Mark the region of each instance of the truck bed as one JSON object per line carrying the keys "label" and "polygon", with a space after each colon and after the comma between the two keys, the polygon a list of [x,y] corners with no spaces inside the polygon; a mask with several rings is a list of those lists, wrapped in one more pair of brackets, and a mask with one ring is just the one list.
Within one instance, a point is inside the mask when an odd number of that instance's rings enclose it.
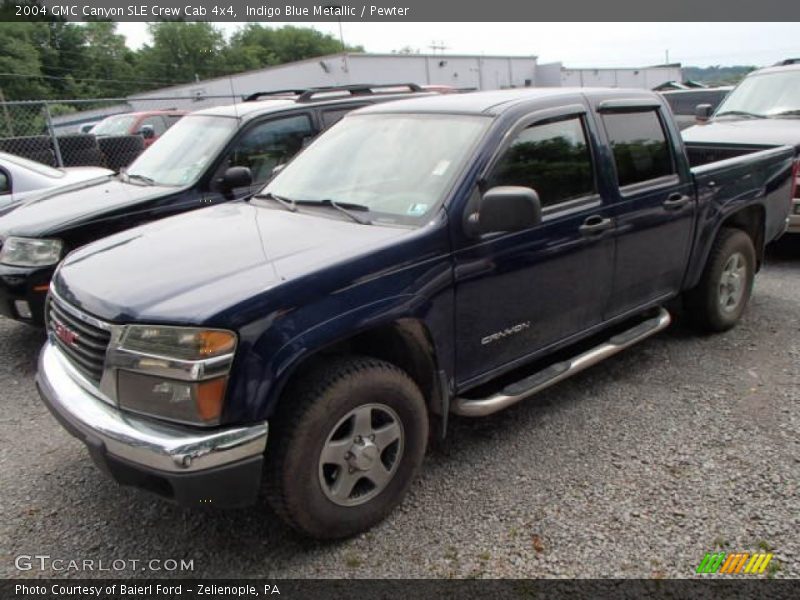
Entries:
{"label": "truck bed", "polygon": [[[703,162],[700,158],[710,156],[702,153],[708,148],[687,143],[687,151],[692,163],[692,154],[700,164],[694,165],[690,169],[694,180],[697,197],[696,243],[691,264],[704,265],[710,245],[716,235],[716,228],[728,215],[751,205],[755,210],[763,207],[764,225],[764,244],[772,241],[784,233],[791,205],[792,172],[796,158],[796,150],[790,146],[768,148],[747,146],[727,146],[730,157],[710,162]],[[690,280],[695,280],[699,273],[690,273]]]}

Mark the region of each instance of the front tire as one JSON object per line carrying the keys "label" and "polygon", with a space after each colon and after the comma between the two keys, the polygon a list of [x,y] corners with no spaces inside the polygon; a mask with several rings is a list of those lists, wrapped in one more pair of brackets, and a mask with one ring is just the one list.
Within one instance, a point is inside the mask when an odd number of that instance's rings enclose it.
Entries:
{"label": "front tire", "polygon": [[271,433],[267,449],[267,499],[277,514],[295,529],[313,538],[330,539],[348,537],[366,530],[384,519],[407,492],[422,462],[425,453],[428,431],[427,409],[420,389],[405,372],[388,362],[362,357],[338,357],[310,369],[299,376],[281,400],[281,405],[270,427]]}
{"label": "front tire", "polygon": [[751,238],[742,229],[724,228],[715,240],[699,284],[685,295],[685,300],[688,316],[696,327],[706,332],[721,332],[732,328],[740,319],[750,298],[754,279],[756,260],[755,250]]}

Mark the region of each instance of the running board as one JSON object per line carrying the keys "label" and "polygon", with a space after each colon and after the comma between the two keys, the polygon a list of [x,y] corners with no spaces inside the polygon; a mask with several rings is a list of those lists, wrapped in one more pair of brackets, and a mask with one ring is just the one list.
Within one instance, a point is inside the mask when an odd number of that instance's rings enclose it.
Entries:
{"label": "running board", "polygon": [[671,316],[667,310],[660,308],[659,314],[611,338],[605,342],[571,359],[554,364],[528,377],[507,386],[497,393],[486,398],[472,399],[457,397],[452,404],[451,412],[460,416],[479,417],[486,416],[506,408],[552,385],[570,377],[651,336],[666,328],[671,322]]}

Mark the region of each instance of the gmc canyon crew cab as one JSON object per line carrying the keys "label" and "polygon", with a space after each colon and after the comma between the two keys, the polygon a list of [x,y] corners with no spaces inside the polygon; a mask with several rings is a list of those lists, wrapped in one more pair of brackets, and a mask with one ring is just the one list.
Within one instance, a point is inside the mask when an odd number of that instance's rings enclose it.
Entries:
{"label": "gmc canyon crew cab", "polygon": [[37,326],[44,326],[44,305],[51,278],[57,264],[69,251],[111,234],[154,220],[244,197],[265,184],[275,168],[290,160],[306,142],[351,110],[371,104],[425,93],[415,84],[358,85],[300,90],[282,90],[253,94],[239,104],[200,110],[184,117],[171,127],[123,172],[106,176],[80,186],[71,186],[68,191],[55,191],[0,210],[0,314]]}
{"label": "gmc canyon crew cab", "polygon": [[[761,69],[750,74],[731,92],[715,111],[710,121],[705,125],[692,127],[683,131],[683,137],[688,148],[705,161],[719,160],[760,149],[785,145],[791,145],[800,152],[800,59],[788,59],[772,67]],[[788,229],[788,233],[800,233],[800,186],[798,186],[793,197]],[[707,105],[697,106],[700,118],[707,118],[711,107]]]}
{"label": "gmc canyon crew cab", "polygon": [[40,356],[37,384],[45,403],[68,430],[85,443],[97,463],[118,482],[141,487],[183,504],[244,505],[255,501],[263,478],[268,499],[278,514],[303,533],[320,538],[346,537],[375,525],[402,499],[422,462],[430,432],[444,435],[448,415],[485,416],[511,405],[665,328],[671,319],[663,303],[684,294],[692,318],[707,331],[732,328],[744,311],[767,242],[784,233],[796,157],[793,148],[770,149],[693,167],[663,98],[651,92],[618,90],[523,89],[402,100],[356,111],[321,136],[250,200],[212,207],[117,234],[69,254],[55,273],[48,304],[49,339]]}

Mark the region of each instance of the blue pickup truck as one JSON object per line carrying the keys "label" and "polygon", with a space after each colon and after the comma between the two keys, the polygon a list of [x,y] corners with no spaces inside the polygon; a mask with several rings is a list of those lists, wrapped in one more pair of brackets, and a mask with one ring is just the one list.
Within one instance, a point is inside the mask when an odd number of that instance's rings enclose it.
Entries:
{"label": "blue pickup truck", "polygon": [[86,445],[97,464],[119,482],[148,490],[185,505],[241,506],[254,502],[262,485],[275,512],[302,533],[319,538],[347,537],[375,525],[403,498],[421,464],[431,435],[445,435],[448,415],[485,416],[516,403],[665,328],[671,321],[663,303],[682,295],[692,321],[707,332],[732,328],[746,307],[766,243],[784,233],[797,165],[793,147],[766,148],[706,165],[684,146],[664,100],[652,92],[621,90],[524,89],[401,100],[356,111],[318,138],[252,199],[215,206],[122,232],[70,253],[55,273],[47,308],[49,339],[40,356],[37,384],[44,401],[63,425]]}

